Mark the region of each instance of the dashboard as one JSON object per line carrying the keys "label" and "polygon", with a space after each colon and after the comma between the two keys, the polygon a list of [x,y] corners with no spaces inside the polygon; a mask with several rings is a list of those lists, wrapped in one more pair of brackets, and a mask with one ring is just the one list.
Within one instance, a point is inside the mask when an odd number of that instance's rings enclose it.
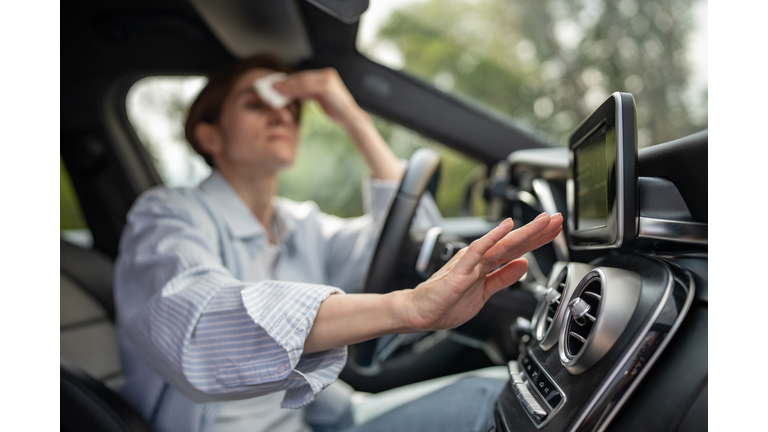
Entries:
{"label": "dashboard", "polygon": [[518,320],[513,332],[520,342],[519,357],[508,364],[510,380],[495,405],[496,431],[707,430],[707,246],[706,185],[706,169],[707,131],[638,151],[633,96],[616,92],[573,132],[567,149],[527,150],[514,153],[491,170],[487,187],[490,217],[509,215],[524,220],[539,211],[562,211],[568,223],[560,238],[528,260],[543,277],[528,282],[538,301],[532,320]]}

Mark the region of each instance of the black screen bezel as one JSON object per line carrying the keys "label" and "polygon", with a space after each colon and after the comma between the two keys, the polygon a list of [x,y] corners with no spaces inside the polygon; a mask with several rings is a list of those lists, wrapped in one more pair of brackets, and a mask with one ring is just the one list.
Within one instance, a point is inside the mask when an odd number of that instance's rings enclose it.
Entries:
{"label": "black screen bezel", "polygon": [[[575,250],[592,249],[607,249],[625,247],[632,244],[636,235],[636,187],[637,135],[635,102],[631,94],[616,92],[610,97],[581,124],[577,128],[569,139],[569,164],[568,193],[568,236],[569,246]],[[609,212],[606,229],[577,229],[578,203],[576,196],[577,187],[576,180],[575,150],[590,139],[604,124],[608,133],[612,128],[615,133],[616,159],[614,172],[609,178],[608,195],[607,199]]]}

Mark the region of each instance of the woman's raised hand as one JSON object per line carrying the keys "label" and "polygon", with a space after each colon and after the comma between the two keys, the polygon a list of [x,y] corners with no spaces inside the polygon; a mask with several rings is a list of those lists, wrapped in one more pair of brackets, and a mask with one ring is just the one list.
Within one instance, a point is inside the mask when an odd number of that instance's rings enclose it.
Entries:
{"label": "woman's raised hand", "polygon": [[283,81],[276,82],[273,87],[285,96],[301,100],[316,100],[328,116],[343,127],[348,128],[358,117],[361,110],[341,79],[337,71],[333,67],[315,70],[308,70],[292,73]]}
{"label": "woman's raised hand", "polygon": [[513,222],[508,219],[469,246],[460,250],[452,259],[430,278],[412,290],[403,292],[403,302],[402,306],[406,320],[413,330],[436,330],[457,327],[476,315],[492,294],[512,284],[526,273],[528,262],[520,256],[553,240],[561,232],[563,219],[561,214],[550,216],[543,212],[534,221],[512,232]]}
{"label": "woman's raised hand", "polygon": [[403,174],[403,170],[398,159],[383,140],[367,113],[361,109],[343,82],[337,71],[331,67],[317,70],[306,70],[290,74],[286,80],[274,84],[275,89],[286,96],[302,100],[316,100],[330,118],[344,128],[362,155],[371,172],[373,178],[398,181]]}

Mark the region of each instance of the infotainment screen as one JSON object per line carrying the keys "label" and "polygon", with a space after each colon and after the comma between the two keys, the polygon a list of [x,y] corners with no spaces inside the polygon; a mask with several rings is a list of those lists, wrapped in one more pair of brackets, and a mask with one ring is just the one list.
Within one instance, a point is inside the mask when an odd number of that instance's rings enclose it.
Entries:
{"label": "infotainment screen", "polygon": [[636,154],[634,100],[630,94],[616,93],[578,127],[569,142],[571,164],[568,186],[569,226],[569,244],[576,249],[592,249],[620,247],[631,243],[634,238],[634,195]]}
{"label": "infotainment screen", "polygon": [[577,211],[576,230],[583,230],[607,227],[608,219],[608,163],[606,155],[606,145],[605,124],[590,137],[589,142],[584,143],[575,150],[576,176]]}

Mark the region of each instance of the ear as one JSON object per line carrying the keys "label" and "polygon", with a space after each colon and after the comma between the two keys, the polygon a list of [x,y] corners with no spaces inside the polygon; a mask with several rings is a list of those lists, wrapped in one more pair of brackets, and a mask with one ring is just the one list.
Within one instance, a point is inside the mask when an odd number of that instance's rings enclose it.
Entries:
{"label": "ear", "polygon": [[223,145],[223,141],[218,126],[205,122],[198,122],[194,128],[194,136],[202,151],[214,158],[222,151]]}

